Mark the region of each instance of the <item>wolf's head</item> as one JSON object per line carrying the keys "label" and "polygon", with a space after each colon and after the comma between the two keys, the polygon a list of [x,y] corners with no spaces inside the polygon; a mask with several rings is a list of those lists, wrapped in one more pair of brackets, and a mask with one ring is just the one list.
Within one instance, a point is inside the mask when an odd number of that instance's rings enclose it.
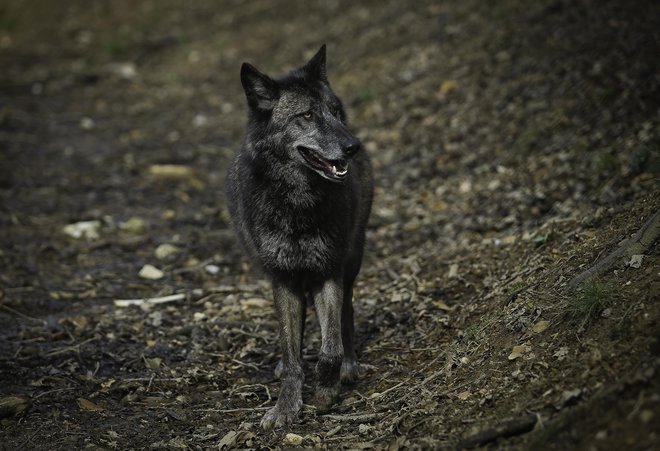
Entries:
{"label": "wolf's head", "polygon": [[262,73],[249,63],[243,63],[241,70],[241,79],[250,111],[250,124],[248,133],[257,134],[256,138],[262,142],[267,143],[262,151],[276,150],[278,158],[285,158],[295,164],[313,171],[324,178],[339,183],[349,174],[349,161],[361,148],[360,142],[348,129],[346,123],[346,115],[341,102],[331,89],[326,73],[325,44],[309,62],[280,79],[274,79]]}

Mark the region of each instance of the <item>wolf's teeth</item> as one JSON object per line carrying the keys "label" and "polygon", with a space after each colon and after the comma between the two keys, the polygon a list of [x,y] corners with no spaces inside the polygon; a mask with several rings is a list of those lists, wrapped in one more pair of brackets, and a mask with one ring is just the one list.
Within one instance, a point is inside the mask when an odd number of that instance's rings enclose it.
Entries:
{"label": "wolf's teeth", "polygon": [[335,176],[337,173],[337,171],[336,166],[333,165],[332,168],[332,172]]}

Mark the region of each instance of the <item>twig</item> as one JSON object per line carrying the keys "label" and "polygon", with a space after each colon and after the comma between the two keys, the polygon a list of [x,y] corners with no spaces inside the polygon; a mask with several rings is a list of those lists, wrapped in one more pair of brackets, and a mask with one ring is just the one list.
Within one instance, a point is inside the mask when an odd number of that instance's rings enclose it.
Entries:
{"label": "twig", "polygon": [[71,351],[79,351],[80,347],[88,343],[96,340],[96,338],[91,338],[79,343],[63,347],[43,354],[43,357],[50,357]]}
{"label": "twig", "polygon": [[150,298],[132,299],[117,299],[112,302],[117,307],[126,307],[136,305],[152,304],[153,305],[177,301],[185,299],[186,295],[185,293],[180,293],[161,297]]}
{"label": "twig", "polygon": [[189,267],[176,269],[172,271],[172,274],[179,274],[191,272],[194,272],[200,269],[202,269],[208,265],[214,262],[214,259],[211,258],[203,261],[195,265]]}
{"label": "twig", "polygon": [[383,413],[369,413],[367,414],[352,414],[342,415],[332,414],[322,415],[321,418],[339,421],[355,422],[366,423],[382,418]]}
{"label": "twig", "polygon": [[37,395],[32,398],[32,402],[39,398],[46,395],[58,392],[74,390],[77,388],[71,387],[67,387],[69,388],[64,388],[49,390],[41,393]]}
{"label": "twig", "polygon": [[42,423],[32,435],[23,443],[17,448],[17,451],[18,451],[26,447],[34,438],[41,430],[44,427],[45,423]]}
{"label": "twig", "polygon": [[230,358],[231,361],[242,366],[248,367],[253,369],[257,371],[261,370],[260,369],[258,366],[252,363],[246,363],[234,358]]}
{"label": "twig", "polygon": [[248,407],[246,408],[223,409],[215,409],[211,408],[207,409],[196,409],[196,411],[202,412],[206,412],[229,413],[237,412],[252,411],[261,411],[270,410],[272,407]]}
{"label": "twig", "polygon": [[369,398],[370,399],[375,399],[383,396],[391,391],[392,391],[403,385],[411,379],[407,379],[381,392],[376,395]]}
{"label": "twig", "polygon": [[28,320],[38,322],[44,325],[48,324],[43,320],[33,317],[29,316],[14,309],[6,305],[0,303],[0,307],[18,316]]}

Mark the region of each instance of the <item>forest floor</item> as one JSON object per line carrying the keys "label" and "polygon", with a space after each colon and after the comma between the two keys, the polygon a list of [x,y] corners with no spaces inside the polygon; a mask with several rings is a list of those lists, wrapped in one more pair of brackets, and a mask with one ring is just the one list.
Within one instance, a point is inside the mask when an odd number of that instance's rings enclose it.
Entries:
{"label": "forest floor", "polygon": [[[287,1],[25,1],[11,0],[0,7],[0,449],[211,449],[300,447],[334,449],[451,449],[481,445],[504,449],[656,449],[660,440],[660,258],[657,242],[641,257],[620,265],[575,293],[567,288],[568,281],[629,238],[660,206],[660,3],[644,1],[425,1],[311,2]],[[334,410],[322,415],[306,404],[298,422],[287,431],[262,432],[260,417],[276,401],[279,386],[272,373],[280,353],[269,284],[250,268],[230,228],[222,190],[227,163],[243,138],[247,110],[238,74],[244,60],[275,76],[304,63],[324,42],[328,45],[328,74],[374,164],[377,185],[365,259],[355,292],[356,326],[362,379],[344,389]],[[304,355],[308,365],[304,396],[309,400],[319,343],[318,328],[311,313]],[[175,295],[162,303],[138,301]]]}

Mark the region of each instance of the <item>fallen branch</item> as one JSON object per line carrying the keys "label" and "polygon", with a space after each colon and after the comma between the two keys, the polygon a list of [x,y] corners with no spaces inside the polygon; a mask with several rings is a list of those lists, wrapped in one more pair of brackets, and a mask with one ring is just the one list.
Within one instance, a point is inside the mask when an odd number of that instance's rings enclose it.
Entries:
{"label": "fallen branch", "polygon": [[44,325],[48,323],[44,320],[40,319],[27,315],[8,306],[3,304],[0,304],[0,308],[1,308],[10,312],[22,318],[32,321],[38,322]]}
{"label": "fallen branch", "polygon": [[338,421],[344,421],[353,423],[355,422],[362,423],[366,423],[374,421],[380,419],[384,415],[381,413],[370,413],[366,414],[349,414],[345,415],[331,414],[322,415],[321,418],[324,419],[328,419]]}
{"label": "fallen branch", "polygon": [[529,432],[533,429],[539,417],[539,414],[532,413],[520,417],[507,420],[500,423],[492,427],[465,438],[458,443],[457,449],[469,449],[485,445],[499,438],[504,438],[522,434]]}
{"label": "fallen branch", "polygon": [[180,293],[172,295],[152,298],[132,299],[117,299],[112,302],[117,307],[126,307],[135,305],[140,306],[140,305],[149,304],[153,305],[177,301],[185,299],[186,295],[185,293]]}
{"label": "fallen branch", "polygon": [[574,290],[586,282],[602,275],[623,260],[629,259],[634,255],[641,254],[653,244],[660,234],[660,209],[658,209],[642,226],[638,232],[632,237],[624,242],[619,248],[571,280],[568,285],[570,290]]}

